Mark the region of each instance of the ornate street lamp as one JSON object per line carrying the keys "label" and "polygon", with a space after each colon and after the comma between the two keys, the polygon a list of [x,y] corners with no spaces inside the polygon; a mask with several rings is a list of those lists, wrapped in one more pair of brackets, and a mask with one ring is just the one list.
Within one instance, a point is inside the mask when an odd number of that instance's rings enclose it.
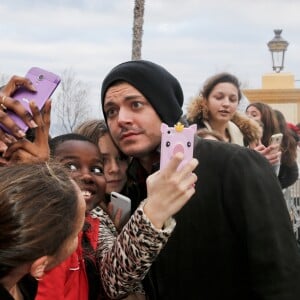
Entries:
{"label": "ornate street lamp", "polygon": [[274,30],[275,36],[272,40],[267,43],[268,47],[271,52],[272,56],[273,70],[277,73],[279,73],[284,67],[284,59],[285,51],[286,51],[289,44],[288,42],[281,37],[282,30],[280,29],[276,29]]}

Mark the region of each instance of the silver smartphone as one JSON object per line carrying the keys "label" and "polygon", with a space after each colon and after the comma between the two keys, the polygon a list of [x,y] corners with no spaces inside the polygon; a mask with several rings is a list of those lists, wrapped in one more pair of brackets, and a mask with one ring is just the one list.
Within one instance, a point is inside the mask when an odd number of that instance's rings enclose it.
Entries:
{"label": "silver smartphone", "polygon": [[269,145],[274,144],[278,145],[280,146],[282,142],[283,134],[281,133],[276,133],[278,134],[273,134],[270,139]]}
{"label": "silver smartphone", "polygon": [[281,133],[276,133],[278,134],[273,134],[270,139],[269,144],[270,145],[276,145],[278,146],[276,151],[276,149],[275,148],[274,152],[279,150],[280,150],[281,142],[282,144],[283,134]]}
{"label": "silver smartphone", "polygon": [[110,197],[111,202],[113,205],[113,217],[115,216],[117,209],[121,209],[122,210],[122,214],[120,222],[122,226],[123,225],[126,224],[130,217],[131,213],[131,199],[128,197],[119,193],[115,192],[111,192]]}

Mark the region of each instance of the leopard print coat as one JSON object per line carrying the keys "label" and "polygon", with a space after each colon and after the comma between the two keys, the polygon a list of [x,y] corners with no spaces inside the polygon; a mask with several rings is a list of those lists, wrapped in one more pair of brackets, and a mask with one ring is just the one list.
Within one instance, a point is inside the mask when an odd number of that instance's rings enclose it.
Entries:
{"label": "leopard print coat", "polygon": [[144,202],[143,201],[119,234],[109,216],[100,208],[95,209],[90,213],[93,217],[101,219],[98,239],[97,254],[96,254],[103,286],[108,296],[114,299],[123,297],[131,293],[143,293],[141,282],[150,268],[152,263],[166,243],[175,226],[175,219],[168,219],[163,230],[159,230],[154,227],[143,211]]}

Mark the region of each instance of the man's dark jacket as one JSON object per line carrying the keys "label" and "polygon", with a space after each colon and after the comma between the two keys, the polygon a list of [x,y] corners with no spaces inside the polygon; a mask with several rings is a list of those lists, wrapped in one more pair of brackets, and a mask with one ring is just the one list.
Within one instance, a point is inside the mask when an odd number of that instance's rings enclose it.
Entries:
{"label": "man's dark jacket", "polygon": [[[198,178],[196,186],[196,193],[175,217],[177,224],[175,230],[164,248],[153,265],[144,283],[150,300],[174,300],[178,299],[201,300],[214,299],[247,300],[265,299],[280,300],[300,300],[300,254],[292,228],[286,204],[282,194],[280,185],[268,161],[257,152],[235,145],[215,141],[201,140],[197,138],[195,142],[194,155],[200,162],[196,170]],[[135,185],[135,193],[142,200],[145,196],[145,186],[140,182]],[[129,174],[138,174],[136,161],[133,161]]]}

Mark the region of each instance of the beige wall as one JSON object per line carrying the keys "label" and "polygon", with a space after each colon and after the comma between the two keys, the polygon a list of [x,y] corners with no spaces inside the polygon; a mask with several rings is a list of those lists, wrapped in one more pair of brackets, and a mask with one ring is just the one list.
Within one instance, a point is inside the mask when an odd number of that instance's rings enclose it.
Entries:
{"label": "beige wall", "polygon": [[297,104],[293,103],[286,104],[274,103],[269,103],[270,106],[274,109],[281,111],[285,117],[287,122],[292,122],[290,123],[296,124],[299,122],[300,122],[298,117],[299,115]]}
{"label": "beige wall", "polygon": [[268,74],[264,74],[262,77],[262,89],[253,89],[243,90],[243,92],[250,102],[263,102],[268,104],[275,109],[280,110],[284,115],[287,121],[295,124],[300,122],[300,89],[295,87],[295,82],[294,75],[290,73],[272,73]]}
{"label": "beige wall", "polygon": [[293,74],[291,73],[270,73],[268,74],[264,74],[262,77],[262,89],[291,89],[295,88],[295,79]]}

